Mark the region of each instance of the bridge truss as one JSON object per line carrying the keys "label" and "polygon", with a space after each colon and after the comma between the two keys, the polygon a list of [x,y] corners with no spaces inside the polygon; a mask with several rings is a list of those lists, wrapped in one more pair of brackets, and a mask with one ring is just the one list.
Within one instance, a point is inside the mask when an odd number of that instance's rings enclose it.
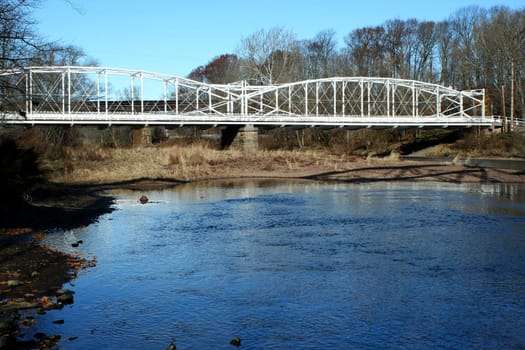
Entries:
{"label": "bridge truss", "polygon": [[289,127],[393,128],[400,127],[443,127],[498,126],[499,120],[485,115],[485,90],[461,91],[439,85],[404,79],[361,77],[339,77],[309,80],[277,85],[251,85],[244,81],[228,84],[208,84],[176,76],[143,71],[103,67],[66,67],[30,67],[0,72],[0,122],[7,124],[47,124],[160,125],[205,125],[210,126],[233,125],[252,125],[258,127],[284,126]]}

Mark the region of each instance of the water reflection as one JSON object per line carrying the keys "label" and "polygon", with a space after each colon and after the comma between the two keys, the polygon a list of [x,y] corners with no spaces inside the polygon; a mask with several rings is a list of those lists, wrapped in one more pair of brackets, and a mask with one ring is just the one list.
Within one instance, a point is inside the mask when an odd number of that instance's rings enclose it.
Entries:
{"label": "water reflection", "polygon": [[[40,318],[38,331],[79,338],[61,345],[66,349],[165,348],[174,337],[180,349],[230,348],[229,340],[240,336],[244,347],[252,349],[275,348],[327,349],[352,348],[519,348],[525,345],[524,295],[525,291],[525,206],[523,187],[421,183],[328,184],[313,182],[277,182],[233,181],[178,186],[175,190],[146,192],[151,202],[145,205],[138,203],[141,192],[118,191],[117,210],[89,227],[50,235],[45,242],[67,251],[79,251],[69,245],[72,240],[83,240],[82,253],[98,257],[98,266],[74,280],[75,304]],[[52,324],[56,318],[65,319],[64,325]]]}

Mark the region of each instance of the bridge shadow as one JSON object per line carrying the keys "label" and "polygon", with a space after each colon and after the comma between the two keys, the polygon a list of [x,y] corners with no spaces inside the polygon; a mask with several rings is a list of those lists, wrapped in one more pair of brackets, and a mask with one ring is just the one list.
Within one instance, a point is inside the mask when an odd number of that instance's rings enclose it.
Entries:
{"label": "bridge shadow", "polygon": [[350,183],[366,183],[386,181],[405,181],[430,180],[457,183],[463,183],[466,177],[481,182],[501,182],[497,180],[490,178],[485,168],[471,168],[451,169],[451,166],[446,164],[437,164],[408,165],[388,165],[365,167],[360,167],[348,170],[324,172],[303,177],[303,178],[313,180],[326,180]]}
{"label": "bridge shadow", "polygon": [[[120,181],[110,182],[105,182],[96,186],[100,189],[122,189],[139,190],[158,189],[164,187],[162,186],[169,187],[174,186],[190,182],[189,181],[170,178],[157,177],[153,178],[149,177],[142,177],[133,179]],[[85,185],[87,188],[94,185]]]}

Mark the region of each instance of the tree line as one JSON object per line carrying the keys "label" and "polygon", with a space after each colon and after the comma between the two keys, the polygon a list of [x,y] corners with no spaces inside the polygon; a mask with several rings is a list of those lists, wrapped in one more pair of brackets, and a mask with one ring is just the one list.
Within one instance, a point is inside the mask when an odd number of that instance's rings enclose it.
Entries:
{"label": "tree line", "polygon": [[205,65],[197,67],[189,74],[190,78],[211,83],[228,83],[245,79],[254,84],[276,84],[302,80],[341,76],[372,76],[419,80],[453,87],[457,89],[487,89],[487,114],[512,115],[525,119],[525,9],[513,10],[503,6],[486,9],[476,6],[469,6],[454,13],[443,22],[391,19],[381,25],[354,29],[344,37],[343,47],[338,44],[335,31],[329,29],[321,31],[311,39],[299,40],[292,32],[281,27],[259,30],[241,40],[235,53],[219,55]]}

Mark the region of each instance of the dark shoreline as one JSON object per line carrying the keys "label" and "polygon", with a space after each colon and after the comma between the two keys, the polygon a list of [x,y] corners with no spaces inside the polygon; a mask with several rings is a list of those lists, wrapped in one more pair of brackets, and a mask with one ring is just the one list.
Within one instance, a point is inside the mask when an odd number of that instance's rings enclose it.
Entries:
{"label": "dark shoreline", "polygon": [[39,348],[43,343],[51,341],[45,338],[27,342],[18,342],[19,322],[26,323],[28,319],[20,320],[19,310],[30,309],[44,313],[46,309],[58,307],[59,303],[44,302],[47,300],[56,300],[57,294],[65,284],[75,278],[76,271],[83,264],[80,258],[62,253],[41,245],[38,240],[50,229],[69,229],[91,224],[104,214],[111,212],[114,199],[106,195],[102,195],[97,186],[68,186],[47,184],[32,191],[25,201],[11,201],[9,206],[3,206],[0,215],[0,349],[22,349]]}

